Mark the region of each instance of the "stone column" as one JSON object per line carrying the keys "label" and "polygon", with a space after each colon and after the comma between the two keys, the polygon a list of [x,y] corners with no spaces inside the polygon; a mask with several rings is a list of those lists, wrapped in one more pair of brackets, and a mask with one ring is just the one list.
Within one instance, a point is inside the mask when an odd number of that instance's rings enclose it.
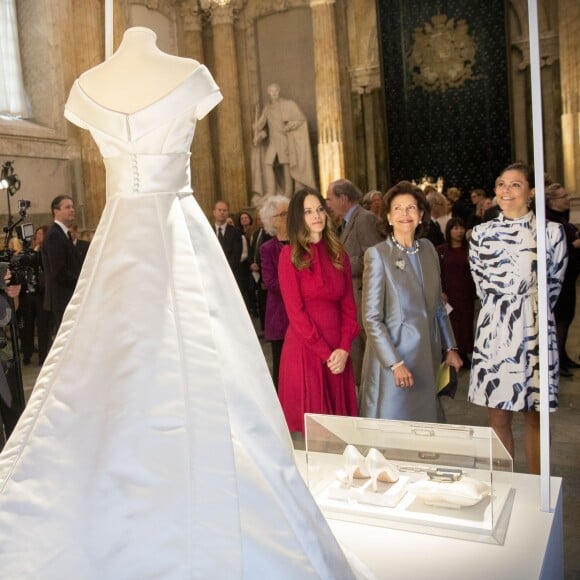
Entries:
{"label": "stone column", "polygon": [[228,202],[232,213],[236,212],[248,205],[248,190],[243,148],[243,138],[237,60],[234,31],[234,16],[233,7],[229,5],[213,5],[211,9],[211,20],[213,36],[215,66],[214,75],[225,99],[217,108],[217,135],[219,196]]}
{"label": "stone column", "polygon": [[[73,8],[73,42],[75,49],[77,76],[83,72],[101,63],[104,59],[104,4],[100,2],[86,1],[70,3]],[[88,131],[77,129],[79,136],[83,182],[84,188],[83,199],[77,199],[78,209],[83,213],[86,225],[90,228],[95,228],[99,222],[106,199],[106,186],[104,166],[100,152]],[[114,10],[114,39],[116,48],[126,27],[125,12],[123,8],[124,2],[116,2]]]}
{"label": "stone column", "polygon": [[326,195],[328,184],[334,180],[345,176],[343,135],[339,71],[338,66],[339,60],[338,56],[334,7],[335,0],[311,0],[310,4],[312,12],[316,99],[317,121],[319,141],[318,146],[320,185],[322,194]]}
{"label": "stone column", "polygon": [[563,182],[568,191],[578,193],[580,189],[580,51],[580,3],[576,0],[560,0],[558,4],[559,24],[559,44],[561,73],[562,119],[563,162],[564,168]]}
{"label": "stone column", "polygon": [[[71,3],[74,13],[73,28],[77,76],[101,62],[104,58],[104,15],[103,4],[99,3],[84,2],[78,3]],[[84,188],[82,197],[77,191],[77,213],[82,213],[87,227],[92,228],[96,227],[105,203],[105,174],[103,162],[98,149],[88,131],[75,129],[78,133],[79,137],[83,183]]]}
{"label": "stone column", "polygon": [[[210,217],[216,198],[215,171],[214,166],[210,128],[210,114],[197,123],[196,130],[191,150],[192,185],[195,198],[206,215]],[[188,6],[182,6],[181,17],[183,32],[181,43],[182,55],[204,63],[205,59],[204,55],[202,30],[203,26],[202,14],[199,10]]]}
{"label": "stone column", "polygon": [[366,190],[379,188],[379,182],[384,183],[384,171],[377,165],[381,153],[379,140],[384,128],[382,120],[384,115],[379,105],[379,99],[375,98],[380,90],[380,74],[378,65],[361,65],[350,69],[352,91],[359,95],[363,127],[364,151],[364,163],[366,170]]}

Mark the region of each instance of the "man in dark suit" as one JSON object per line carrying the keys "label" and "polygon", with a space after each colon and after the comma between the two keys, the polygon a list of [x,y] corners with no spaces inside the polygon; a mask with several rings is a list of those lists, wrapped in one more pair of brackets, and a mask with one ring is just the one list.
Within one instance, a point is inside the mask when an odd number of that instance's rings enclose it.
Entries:
{"label": "man in dark suit", "polygon": [[260,320],[260,325],[263,332],[265,327],[265,313],[267,292],[261,278],[261,262],[260,247],[272,237],[265,230],[259,215],[256,215],[256,229],[252,235],[249,251],[250,270],[254,284],[254,290],[257,313]]}
{"label": "man in dark suit", "polygon": [[224,252],[231,269],[239,285],[240,281],[240,266],[242,251],[242,232],[227,222],[229,215],[229,206],[225,201],[220,200],[215,203],[213,211],[214,223],[214,229]]}
{"label": "man in dark suit", "polygon": [[52,311],[55,333],[60,325],[64,312],[73,293],[81,270],[81,260],[74,246],[69,230],[75,220],[75,213],[74,202],[68,194],[55,197],[50,206],[55,221],[46,233],[42,247],[42,260],[45,277],[45,307]]}
{"label": "man in dark suit", "polygon": [[430,190],[426,192],[426,198],[430,208],[431,218],[425,237],[430,240],[432,244],[436,247],[444,243],[445,241],[445,236],[437,220],[437,219],[445,214],[446,204],[444,196],[432,187]]}
{"label": "man in dark suit", "polygon": [[353,288],[357,307],[358,321],[361,328],[361,333],[353,342],[351,349],[351,355],[356,384],[360,386],[360,377],[365,344],[365,337],[361,322],[361,307],[362,279],[364,260],[364,254],[367,249],[382,241],[382,236],[378,229],[378,221],[375,214],[363,208],[360,204],[362,193],[353,183],[345,179],[341,179],[331,182],[327,191],[327,202],[335,218],[341,221],[340,238],[351,264]]}

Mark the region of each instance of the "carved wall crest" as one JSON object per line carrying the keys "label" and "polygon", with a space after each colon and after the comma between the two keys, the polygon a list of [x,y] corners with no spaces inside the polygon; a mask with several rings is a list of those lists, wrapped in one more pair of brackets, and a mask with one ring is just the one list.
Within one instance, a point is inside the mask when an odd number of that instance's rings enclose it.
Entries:
{"label": "carved wall crest", "polygon": [[473,79],[473,67],[475,63],[476,45],[474,40],[468,33],[468,24],[463,20],[448,19],[446,15],[437,14],[421,27],[415,29],[413,33],[413,42],[410,54],[408,58],[408,64],[412,77],[412,87],[420,87],[428,91],[443,91],[463,85],[466,80]]}

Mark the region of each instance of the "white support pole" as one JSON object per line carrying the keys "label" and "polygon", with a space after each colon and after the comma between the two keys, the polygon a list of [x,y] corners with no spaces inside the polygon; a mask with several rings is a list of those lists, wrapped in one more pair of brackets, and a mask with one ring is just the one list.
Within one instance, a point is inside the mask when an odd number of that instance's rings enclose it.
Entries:
{"label": "white support pole", "polygon": [[544,179],[543,135],[540,62],[537,0],[528,0],[529,39],[532,106],[533,136],[537,239],[538,308],[540,371],[540,459],[541,465],[540,488],[540,510],[546,512],[550,512],[550,439],[549,416],[548,327],[548,310],[546,248],[546,233]]}
{"label": "white support pole", "polygon": [[105,0],[105,60],[111,57],[113,53],[113,0]]}

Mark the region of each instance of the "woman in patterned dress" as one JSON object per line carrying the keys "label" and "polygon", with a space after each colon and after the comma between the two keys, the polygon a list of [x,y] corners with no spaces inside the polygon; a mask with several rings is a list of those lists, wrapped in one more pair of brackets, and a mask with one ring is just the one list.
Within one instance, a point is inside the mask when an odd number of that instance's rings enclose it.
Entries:
{"label": "woman in patterned dress", "polygon": [[[482,307],[478,318],[472,364],[468,400],[476,404],[488,407],[490,424],[512,457],[515,449],[512,428],[513,411],[525,412],[525,452],[529,473],[539,473],[539,355],[536,232],[536,219],[529,207],[533,198],[533,173],[528,166],[516,162],[505,169],[496,183],[497,202],[502,212],[498,218],[477,226],[473,230],[470,248],[470,266]],[[554,306],[560,290],[566,266],[566,242],[561,226],[552,222],[546,222],[547,278],[550,308]],[[551,412],[558,407],[558,354],[553,314],[550,309],[548,326],[549,344],[549,403]]]}

